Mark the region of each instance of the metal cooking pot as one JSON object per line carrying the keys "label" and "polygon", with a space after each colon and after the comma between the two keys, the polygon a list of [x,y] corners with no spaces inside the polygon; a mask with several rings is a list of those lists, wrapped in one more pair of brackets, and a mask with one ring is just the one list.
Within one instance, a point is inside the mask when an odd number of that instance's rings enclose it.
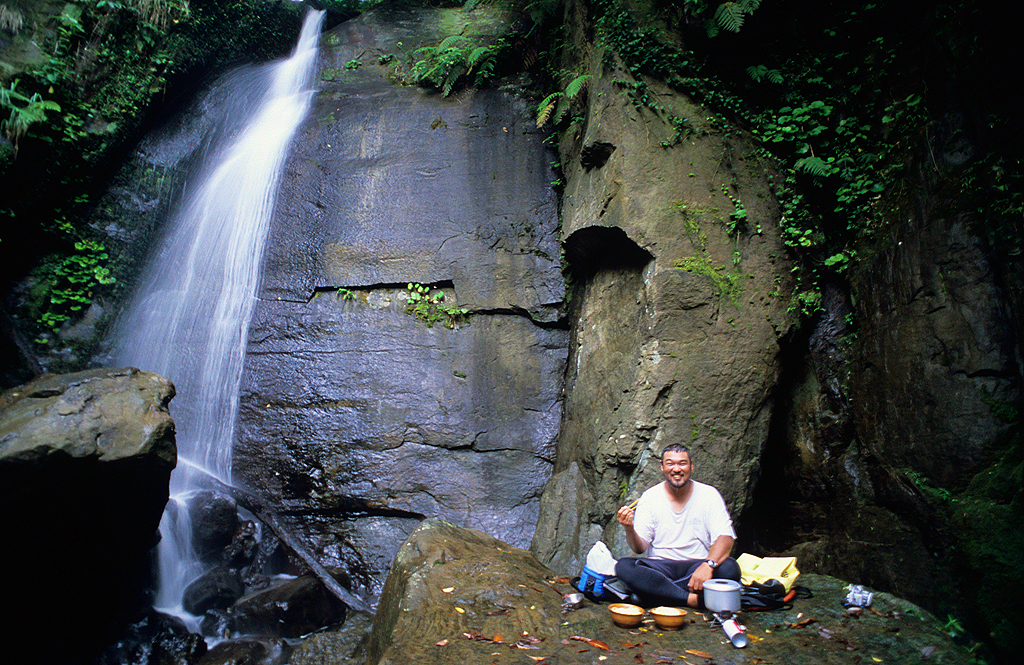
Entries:
{"label": "metal cooking pot", "polygon": [[725,579],[712,579],[705,581],[703,587],[705,608],[714,613],[727,612],[739,612],[741,607],[741,592],[742,586],[737,581]]}

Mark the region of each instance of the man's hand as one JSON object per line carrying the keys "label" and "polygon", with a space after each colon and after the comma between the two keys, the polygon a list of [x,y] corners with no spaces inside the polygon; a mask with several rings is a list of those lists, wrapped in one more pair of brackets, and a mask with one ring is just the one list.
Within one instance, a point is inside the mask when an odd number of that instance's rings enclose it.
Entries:
{"label": "man's hand", "polygon": [[688,587],[692,592],[696,592],[702,590],[705,582],[712,577],[714,572],[710,565],[705,562],[700,565],[691,575]]}
{"label": "man's hand", "polygon": [[632,550],[636,553],[641,554],[647,550],[649,544],[638,535],[634,528],[635,509],[623,505],[616,513],[616,519],[624,528],[627,542]]}

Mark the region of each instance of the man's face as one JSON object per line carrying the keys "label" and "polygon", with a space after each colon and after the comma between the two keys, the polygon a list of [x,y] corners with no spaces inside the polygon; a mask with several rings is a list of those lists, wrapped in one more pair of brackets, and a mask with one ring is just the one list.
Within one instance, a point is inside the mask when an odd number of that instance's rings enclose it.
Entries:
{"label": "man's face", "polygon": [[664,454],[661,463],[661,469],[666,480],[673,488],[678,489],[684,488],[690,480],[691,474],[691,463],[688,453],[679,451],[669,451]]}

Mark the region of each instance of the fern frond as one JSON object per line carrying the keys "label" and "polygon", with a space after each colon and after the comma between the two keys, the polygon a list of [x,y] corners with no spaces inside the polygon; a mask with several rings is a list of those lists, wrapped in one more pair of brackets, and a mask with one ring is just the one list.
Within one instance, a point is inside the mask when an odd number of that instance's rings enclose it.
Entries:
{"label": "fern frond", "polygon": [[544,126],[557,105],[559,99],[564,94],[560,92],[556,92],[547,96],[538,106],[537,113],[536,125],[539,129]]}
{"label": "fern frond", "polygon": [[764,64],[755,66],[751,66],[746,69],[747,73],[754,82],[761,82],[762,79],[766,79],[770,82],[776,84],[781,84],[785,81],[782,75],[777,69],[769,69]]}
{"label": "fern frond", "polygon": [[705,19],[704,22],[704,27],[708,38],[714,38],[719,34],[720,30],[718,25],[714,20]]}
{"label": "fern frond", "polygon": [[734,32],[739,32],[742,27],[744,20],[744,9],[739,3],[733,2],[725,2],[718,7],[715,13],[715,19],[721,28],[727,30]]}
{"label": "fern frond", "polygon": [[565,96],[569,99],[575,98],[586,86],[589,79],[593,76],[588,74],[579,76],[569,83],[565,90]]}
{"label": "fern frond", "polygon": [[488,46],[480,46],[472,51],[467,59],[467,63],[471,68],[486,54],[492,49]]}
{"label": "fern frond", "polygon": [[445,50],[451,48],[455,48],[457,43],[461,41],[468,41],[468,39],[460,35],[451,35],[443,40],[437,48],[440,50]]}
{"label": "fern frond", "polygon": [[746,13],[751,14],[756,11],[761,3],[761,0],[741,0],[741,4]]}
{"label": "fern frond", "polygon": [[830,175],[833,169],[829,164],[819,157],[813,156],[799,159],[793,166],[798,170],[802,170],[814,176],[823,177]]}
{"label": "fern frond", "polygon": [[445,97],[449,96],[459,78],[468,71],[464,66],[457,64],[449,69],[443,83],[442,94]]}

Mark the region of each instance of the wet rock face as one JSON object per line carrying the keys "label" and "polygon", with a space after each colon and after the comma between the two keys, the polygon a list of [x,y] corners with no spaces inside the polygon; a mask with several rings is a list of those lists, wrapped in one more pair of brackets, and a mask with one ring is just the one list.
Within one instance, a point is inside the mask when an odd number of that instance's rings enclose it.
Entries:
{"label": "wet rock face", "polygon": [[[551,471],[560,419],[567,332],[559,327],[564,288],[559,266],[556,202],[549,154],[532,118],[532,104],[506,89],[466,90],[448,98],[387,80],[398,62],[408,69],[412,50],[456,32],[471,38],[497,34],[506,24],[496,9],[481,6],[470,13],[459,9],[365,14],[325,35],[321,59],[321,89],[287,166],[247,352],[234,461],[235,480],[272,499],[277,509],[290,516],[324,563],[345,566],[368,586],[379,589],[398,544],[427,515],[489,531],[517,545],[529,544],[538,510],[538,496]],[[468,309],[468,317],[452,318],[436,309],[434,322],[407,313],[409,283],[428,285],[443,307]]]}
{"label": "wet rock face", "polygon": [[343,603],[332,595],[320,581],[311,576],[303,576],[248,596],[235,604],[229,612],[235,629],[243,634],[258,635],[275,635],[292,638],[307,634],[322,627],[342,622],[347,614]]}
{"label": "wet rock face", "polygon": [[200,559],[207,562],[218,562],[224,554],[224,550],[232,541],[236,533],[239,521],[236,501],[231,497],[219,492],[205,490],[196,493],[190,497],[188,502],[189,520],[192,527],[192,545]]}
{"label": "wet rock face", "polygon": [[[176,460],[174,427],[167,408],[175,390],[168,380],[155,374],[131,369],[104,369],[59,376],[45,376],[0,395],[0,530],[5,536],[0,552],[0,567],[12,573],[5,587],[4,627],[29,642],[45,634],[34,647],[41,662],[88,652],[110,637],[106,631],[124,619],[143,601],[150,570],[149,549],[155,544],[160,517],[168,497],[168,479]],[[80,608],[59,641],[52,638],[52,623],[61,619],[57,608]]]}
{"label": "wet rock face", "polygon": [[207,653],[207,645],[201,636],[190,632],[180,619],[153,611],[124,628],[113,643],[105,649],[96,661],[97,665],[151,665],[155,663],[174,663],[180,665],[196,663]]}
{"label": "wet rock face", "polygon": [[867,361],[857,377],[856,412],[859,427],[894,466],[917,469],[938,486],[953,487],[969,477],[986,461],[986,445],[1007,426],[993,413],[993,403],[1019,404],[1021,393],[1020,346],[1014,328],[1014,313],[1003,269],[993,264],[994,254],[974,229],[976,223],[967,215],[950,218],[934,209],[935,201],[922,200],[919,214],[910,216],[899,228],[897,244],[882,253],[858,283],[863,322],[860,336]]}

